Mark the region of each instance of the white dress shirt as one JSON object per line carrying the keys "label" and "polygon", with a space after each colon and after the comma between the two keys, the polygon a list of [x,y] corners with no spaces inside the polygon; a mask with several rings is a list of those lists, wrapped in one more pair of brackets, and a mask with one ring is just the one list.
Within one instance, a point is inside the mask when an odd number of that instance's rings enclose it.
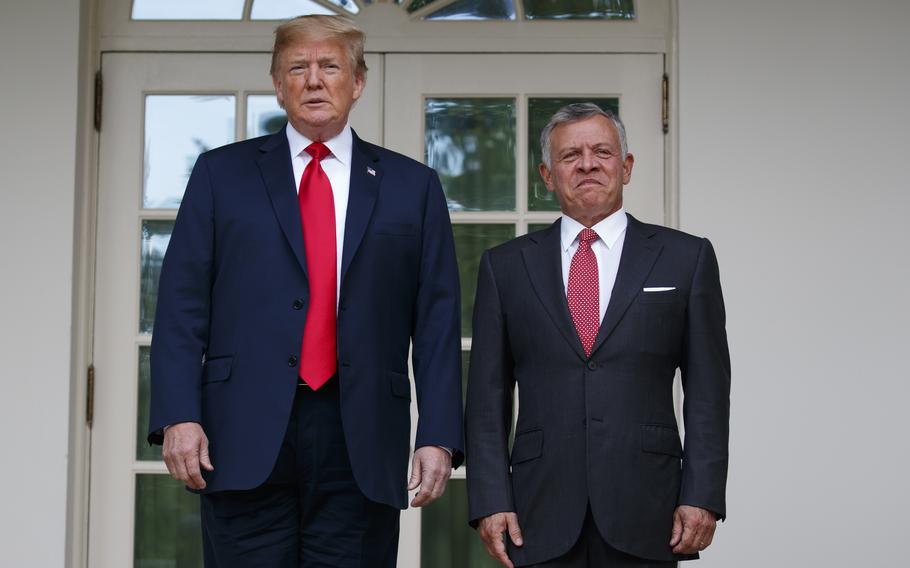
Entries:
{"label": "white dress shirt", "polygon": [[[599,237],[591,246],[597,261],[599,284],[599,316],[602,321],[611,297],[612,290],[617,274],[623,247],[625,234],[628,222],[625,210],[621,208],[592,227]],[[562,269],[564,287],[568,295],[568,284],[569,272],[572,259],[578,248],[578,235],[586,227],[571,217],[562,214],[561,221],[561,235]]]}
{"label": "white dress shirt", "polygon": [[[353,138],[350,126],[346,125],[339,134],[323,143],[332,152],[321,161],[321,165],[329,180],[333,192],[336,235],[336,309],[340,293],[342,258],[347,205],[349,196]],[[300,184],[303,173],[312,158],[305,150],[313,141],[309,139],[294,129],[289,122],[286,128],[295,182],[296,191],[299,193]]]}

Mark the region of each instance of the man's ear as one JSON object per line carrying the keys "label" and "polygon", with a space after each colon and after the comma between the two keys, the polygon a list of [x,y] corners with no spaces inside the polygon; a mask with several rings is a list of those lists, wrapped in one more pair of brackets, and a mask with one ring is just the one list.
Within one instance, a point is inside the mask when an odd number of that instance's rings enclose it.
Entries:
{"label": "man's ear", "polygon": [[356,101],[360,98],[365,87],[366,77],[364,73],[359,74],[355,74],[353,88],[353,100]]}
{"label": "man's ear", "polygon": [[539,172],[549,192],[553,192],[554,190],[551,177],[550,172],[546,165],[542,162],[539,166]]}
{"label": "man's ear", "polygon": [[626,157],[623,164],[623,185],[630,183],[631,175],[634,163],[634,157],[631,153],[627,153]]}
{"label": "man's ear", "polygon": [[276,74],[271,75],[273,86],[276,96],[279,107],[283,109],[285,108],[281,86],[281,81]]}

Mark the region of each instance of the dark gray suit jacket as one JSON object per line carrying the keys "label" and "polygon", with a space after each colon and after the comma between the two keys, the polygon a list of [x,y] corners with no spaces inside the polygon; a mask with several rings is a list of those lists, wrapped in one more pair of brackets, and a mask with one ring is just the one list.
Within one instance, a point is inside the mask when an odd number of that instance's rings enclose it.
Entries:
{"label": "dark gray suit jacket", "polygon": [[[537,563],[565,554],[577,540],[589,503],[601,534],[613,547],[639,557],[661,560],[693,558],[673,554],[669,546],[674,508],[681,504],[699,506],[724,517],[728,450],[730,367],[725,328],[725,314],[716,259],[710,241],[664,227],[644,224],[630,216],[615,286],[590,358],[586,357],[570,317],[562,278],[559,221],[542,231],[524,236],[487,251],[481,261],[474,314],[472,350],[466,414],[467,474],[470,518],[475,525],[479,518],[501,511],[517,511],[525,543],[520,549],[509,544],[509,556],[517,565]],[[681,444],[674,412],[672,384],[677,367],[681,370],[684,393],[685,449]],[[518,418],[510,456],[509,452],[513,391],[518,386]],[[643,292],[645,287],[674,287],[668,292]]]}

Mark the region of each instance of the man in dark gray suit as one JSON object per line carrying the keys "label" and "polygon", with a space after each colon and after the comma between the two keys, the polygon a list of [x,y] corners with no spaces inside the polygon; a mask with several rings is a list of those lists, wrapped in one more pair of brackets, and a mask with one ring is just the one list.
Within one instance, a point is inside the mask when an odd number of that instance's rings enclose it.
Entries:
{"label": "man in dark gray suit", "polygon": [[[716,259],[710,241],[637,220],[622,209],[622,187],[629,182],[634,161],[628,152],[624,127],[618,117],[586,102],[561,108],[543,131],[541,176],[559,201],[563,215],[550,227],[486,251],[481,262],[475,307],[466,418],[469,513],[489,553],[506,567],[674,566],[677,560],[696,558],[712,542],[717,519],[725,517],[725,488],[727,471],[730,371],[723,302]],[[685,447],[681,443],[672,399],[675,370],[681,369],[684,400]],[[519,386],[517,426],[509,454],[514,386]]]}

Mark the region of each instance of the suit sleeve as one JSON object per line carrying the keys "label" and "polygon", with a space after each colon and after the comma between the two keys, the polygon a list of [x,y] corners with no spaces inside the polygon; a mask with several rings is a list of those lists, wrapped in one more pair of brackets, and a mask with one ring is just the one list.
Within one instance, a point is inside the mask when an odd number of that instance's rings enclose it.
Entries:
{"label": "suit sleeve", "polygon": [[703,239],[694,272],[688,304],[683,362],[681,368],[684,397],[683,413],[685,429],[685,442],[682,481],[679,504],[696,506],[712,511],[721,518],[726,517],[725,492],[728,464],[729,418],[731,368],[725,328],[725,312],[716,257],[712,245],[707,239]]}
{"label": "suit sleeve", "polygon": [[510,470],[508,440],[511,427],[514,385],[513,365],[502,308],[490,257],[490,251],[486,251],[481,259],[473,317],[473,335],[466,412],[467,481],[470,523],[476,527],[480,519],[493,513],[514,511]]}
{"label": "suit sleeve", "polygon": [[211,292],[214,258],[214,210],[211,182],[204,154],[198,159],[191,175],[180,207],[161,270],[151,352],[151,382],[149,443],[162,443],[161,429],[165,426],[182,422],[201,422],[201,383],[202,361],[208,342]]}
{"label": "suit sleeve", "polygon": [[458,467],[464,459],[461,382],[460,297],[457,262],[451,225],[443,191],[436,173],[432,172],[429,176],[421,239],[422,246],[413,327],[413,359],[417,400],[419,414],[415,447],[434,445],[452,449],[453,466]]}

